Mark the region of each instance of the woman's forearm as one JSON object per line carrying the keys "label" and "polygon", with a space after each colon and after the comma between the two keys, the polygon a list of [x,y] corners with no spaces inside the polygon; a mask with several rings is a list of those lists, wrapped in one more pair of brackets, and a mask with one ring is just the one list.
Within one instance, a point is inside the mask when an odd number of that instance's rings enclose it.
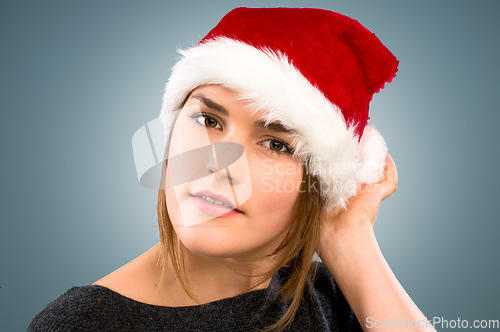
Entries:
{"label": "woman's forearm", "polygon": [[380,328],[385,331],[409,329],[413,331],[436,331],[411,299],[392,272],[381,252],[372,229],[368,231],[359,232],[356,236],[345,237],[345,240],[337,236],[331,240],[322,252],[322,260],[329,270],[349,303],[364,330]]}

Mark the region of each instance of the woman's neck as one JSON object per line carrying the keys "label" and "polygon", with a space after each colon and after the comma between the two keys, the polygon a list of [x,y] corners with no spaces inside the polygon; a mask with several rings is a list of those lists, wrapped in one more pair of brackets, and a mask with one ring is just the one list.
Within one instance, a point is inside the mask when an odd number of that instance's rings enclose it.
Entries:
{"label": "woman's neck", "polygon": [[[262,259],[242,258],[237,259],[233,258],[211,258],[198,255],[186,249],[184,257],[185,271],[185,279],[188,289],[194,297],[194,299],[187,294],[179,280],[170,261],[166,262],[164,279],[159,288],[162,299],[169,306],[186,306],[206,303],[239,295],[249,291],[267,288],[270,282],[270,277],[263,282],[259,283],[262,279],[262,274],[270,269],[272,263],[269,259],[265,260]],[[151,249],[156,251],[155,255],[160,256],[162,248],[161,243]],[[161,273],[161,267],[158,265],[157,273]]]}

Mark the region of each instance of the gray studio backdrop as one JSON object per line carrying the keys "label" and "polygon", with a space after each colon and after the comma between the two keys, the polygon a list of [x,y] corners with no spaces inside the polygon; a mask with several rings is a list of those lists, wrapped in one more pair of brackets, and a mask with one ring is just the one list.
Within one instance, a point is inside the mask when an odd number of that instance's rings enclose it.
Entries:
{"label": "gray studio backdrop", "polygon": [[309,6],[334,10],[357,19],[376,34],[400,61],[398,76],[374,97],[371,106],[371,121],[385,137],[398,168],[400,184],[397,192],[382,204],[375,230],[383,252],[394,272],[408,292],[427,317],[442,317],[448,320],[500,319],[499,252],[499,152],[498,145],[500,54],[499,1],[190,1],[0,1],[0,85],[2,163],[0,255],[0,331],[24,331],[32,318],[50,302],[71,287],[91,283],[121,266],[151,247],[158,241],[156,205],[157,191],[139,186],[133,159],[131,139],[134,132],[159,114],[162,92],[172,66],[178,58],[177,49],[193,45],[211,29],[226,12],[237,6]]}

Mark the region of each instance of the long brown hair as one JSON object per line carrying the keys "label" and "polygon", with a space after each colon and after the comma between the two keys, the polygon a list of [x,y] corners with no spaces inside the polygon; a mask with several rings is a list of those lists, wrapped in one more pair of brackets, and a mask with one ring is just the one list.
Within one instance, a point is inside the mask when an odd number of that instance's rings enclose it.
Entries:
{"label": "long brown hair", "polygon": [[[275,265],[263,275],[259,284],[269,279],[285,265],[291,266],[291,275],[282,287],[281,296],[281,301],[291,301],[289,307],[280,320],[264,329],[264,331],[285,329],[291,324],[303,298],[306,285],[312,286],[316,271],[316,264],[311,264],[314,255],[318,247],[320,224],[320,217],[323,206],[317,179],[308,173],[303,165],[303,178],[299,194],[295,203],[289,230],[280,245],[269,256],[275,257]],[[159,230],[162,249],[160,258],[161,270],[161,280],[164,280],[165,272],[168,260],[172,265],[177,277],[185,291],[193,300],[195,296],[192,293],[186,281],[183,254],[186,249],[180,241],[174,229],[168,214],[166,202],[165,188],[167,160],[165,160],[162,173],[157,205]]]}

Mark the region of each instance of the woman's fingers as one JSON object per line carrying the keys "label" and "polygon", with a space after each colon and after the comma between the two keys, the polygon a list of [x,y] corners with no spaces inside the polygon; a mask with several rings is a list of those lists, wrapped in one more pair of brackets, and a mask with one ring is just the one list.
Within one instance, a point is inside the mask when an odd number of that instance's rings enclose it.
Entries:
{"label": "woman's fingers", "polygon": [[398,178],[396,166],[392,158],[388,152],[386,158],[386,164],[384,170],[384,180],[378,183],[381,187],[381,191],[380,193],[383,200],[392,194],[397,188],[398,182]]}
{"label": "woman's fingers", "polygon": [[396,166],[388,152],[386,155],[386,163],[384,169],[384,178],[378,182],[368,184],[364,183],[362,184],[359,192],[348,200],[346,211],[344,208],[338,207],[329,212],[329,218],[335,218],[342,214],[343,215],[349,214],[350,215],[359,213],[359,211],[363,211],[364,214],[371,216],[372,224],[374,223],[378,208],[381,202],[392,194],[396,190],[398,182],[398,178]]}
{"label": "woman's fingers", "polygon": [[395,191],[397,187],[398,179],[396,167],[394,162],[388,152],[386,155],[384,170],[384,176],[379,182],[367,184],[363,184],[360,191],[361,192],[375,193],[379,197],[381,201],[385,199],[389,196]]}

